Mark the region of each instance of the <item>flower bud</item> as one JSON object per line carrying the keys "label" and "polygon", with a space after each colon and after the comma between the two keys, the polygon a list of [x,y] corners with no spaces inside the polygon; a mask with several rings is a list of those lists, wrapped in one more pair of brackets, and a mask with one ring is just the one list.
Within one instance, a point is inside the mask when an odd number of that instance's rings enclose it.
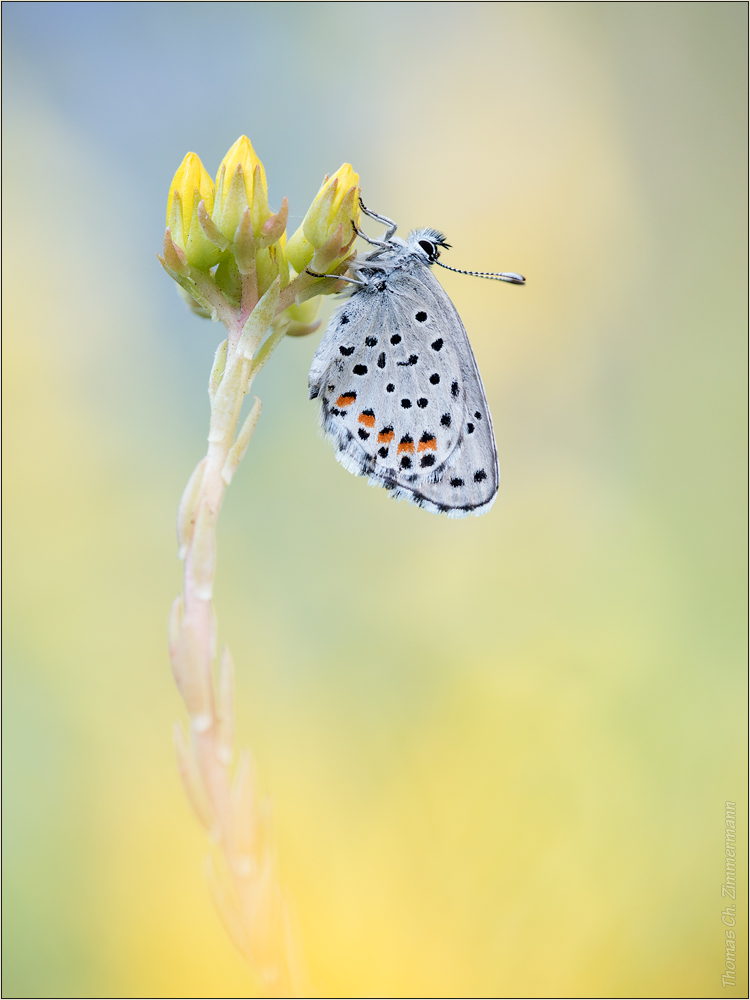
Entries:
{"label": "flower bud", "polygon": [[214,186],[200,159],[196,154],[189,152],[176,172],[169,190],[167,212],[167,224],[172,242],[183,251],[188,264],[201,270],[207,270],[218,262],[221,252],[207,237],[200,223],[199,206],[202,201],[206,210],[209,214],[214,206]]}
{"label": "flower bud", "polygon": [[319,328],[320,322],[316,321],[321,302],[321,297],[319,295],[300,304],[294,304],[286,308],[282,314],[282,317],[289,320],[289,324],[286,330],[286,335],[298,337],[308,335]]}
{"label": "flower bud", "polygon": [[242,135],[230,149],[220,165],[216,180],[216,193],[212,216],[213,221],[221,232],[230,242],[234,240],[235,234],[245,208],[250,207],[255,236],[260,234],[264,224],[272,214],[267,202],[267,186],[264,168],[254,151],[249,139]]}
{"label": "flower bud", "polygon": [[282,236],[275,244],[259,250],[256,257],[258,294],[262,296],[276,278],[280,277],[281,288],[285,288],[289,283],[289,269],[285,251],[286,238]]}
{"label": "flower bud", "polygon": [[286,251],[287,258],[299,274],[309,265],[317,249],[326,244],[341,225],[340,254],[336,256],[335,263],[346,257],[355,236],[354,227],[358,226],[360,217],[359,192],[359,178],[349,163],[344,165],[330,178],[326,177],[301,226],[289,241]]}

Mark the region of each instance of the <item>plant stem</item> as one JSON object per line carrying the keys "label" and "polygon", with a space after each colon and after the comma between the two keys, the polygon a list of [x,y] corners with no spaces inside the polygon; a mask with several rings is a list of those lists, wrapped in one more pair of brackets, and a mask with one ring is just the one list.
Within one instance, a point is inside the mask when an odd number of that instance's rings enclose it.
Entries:
{"label": "plant stem", "polygon": [[227,649],[223,650],[215,680],[213,666],[216,655],[216,624],[212,601],[216,556],[216,524],[226,490],[250,440],[261,406],[257,399],[241,430],[237,432],[242,402],[254,378],[283,335],[284,326],[274,322],[280,294],[278,279],[248,314],[247,305],[253,296],[243,294],[244,309],[233,309],[214,294],[205,295],[227,327],[227,342],[218,349],[209,384],[211,411],[207,453],[191,477],[181,500],[178,521],[179,548],[185,559],[183,595],[176,599],[170,619],[170,655],[174,676],[190,717],[188,740],[178,726],[176,742],[180,772],[189,799],[217,849],[208,871],[217,905],[232,938],[248,959],[267,995],[302,996],[304,978],[286,904],[279,885],[269,825],[269,804],[257,797],[250,754],[245,752],[233,774],[233,665]]}

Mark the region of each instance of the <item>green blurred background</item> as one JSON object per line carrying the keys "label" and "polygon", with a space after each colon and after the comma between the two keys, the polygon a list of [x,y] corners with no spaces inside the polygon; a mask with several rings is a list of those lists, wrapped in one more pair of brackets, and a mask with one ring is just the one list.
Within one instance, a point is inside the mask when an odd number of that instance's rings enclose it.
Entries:
{"label": "green blurred background", "polygon": [[722,989],[724,800],[744,803],[744,438],[746,3],[4,3],[5,341],[4,997],[247,997],[253,988],[214,911],[201,873],[206,844],[178,785],[171,741],[172,721],[182,713],[166,659],[165,620],[180,583],[173,524],[181,487],[206,446],[208,368],[222,329],[188,313],[158,262],[169,180],[188,149],[199,153],[211,173],[239,134],[249,135],[268,172],[272,205],[289,195],[294,230],[326,173],[351,160],[368,204],[409,227],[432,224],[448,233],[453,267],[524,272],[525,290],[440,272],[471,336],[493,413],[503,478],[497,504],[486,517],[454,522],[393,501],[339,467],[317,431],[317,404],[307,402],[306,375],[319,335],[283,344],[255,386],[265,405],[253,444],[228,494],[220,525],[217,615],[238,666],[239,742],[252,748],[274,805],[282,878],[295,903],[312,977],[322,997],[746,997],[745,958],[736,989]]}

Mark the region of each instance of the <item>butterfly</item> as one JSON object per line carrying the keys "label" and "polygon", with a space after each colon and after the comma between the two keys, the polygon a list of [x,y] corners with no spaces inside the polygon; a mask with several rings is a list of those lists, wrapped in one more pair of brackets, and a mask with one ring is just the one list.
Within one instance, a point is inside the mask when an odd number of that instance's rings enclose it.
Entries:
{"label": "butterfly", "polygon": [[[309,375],[309,398],[321,398],[320,422],[326,436],[333,441],[338,461],[349,471],[426,510],[455,518],[486,513],[496,498],[499,480],[497,453],[490,413],[480,374],[463,324],[452,302],[429,268],[449,245],[439,231],[427,228],[412,231],[406,240],[394,236],[397,224],[362,207],[367,215],[389,226],[381,242],[356,232],[377,249],[350,262],[347,280],[354,290],[334,314],[314,356]],[[525,278],[515,273],[461,272],[523,285]]]}

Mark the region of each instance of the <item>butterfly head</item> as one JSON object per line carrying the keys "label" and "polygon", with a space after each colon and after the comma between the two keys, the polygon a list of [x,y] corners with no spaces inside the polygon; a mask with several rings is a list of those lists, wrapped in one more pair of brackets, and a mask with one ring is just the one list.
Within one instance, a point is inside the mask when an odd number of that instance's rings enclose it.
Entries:
{"label": "butterfly head", "polygon": [[412,231],[409,235],[407,241],[407,246],[411,254],[427,264],[432,264],[438,260],[441,249],[449,249],[450,245],[442,233],[434,229],[425,228]]}

